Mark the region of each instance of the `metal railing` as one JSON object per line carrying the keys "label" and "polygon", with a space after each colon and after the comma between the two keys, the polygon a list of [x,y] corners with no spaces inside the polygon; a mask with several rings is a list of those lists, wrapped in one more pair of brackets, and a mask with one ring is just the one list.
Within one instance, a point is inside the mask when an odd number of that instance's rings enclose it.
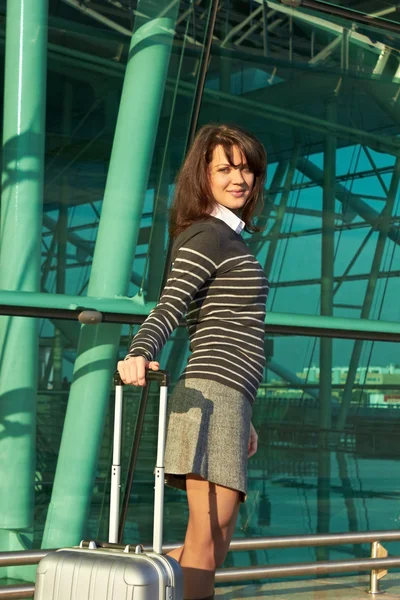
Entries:
{"label": "metal railing", "polygon": [[[101,323],[142,324],[156,303],[141,304],[134,298],[98,298],[56,294],[27,292],[18,292],[6,290],[0,290],[0,315],[30,317],[78,321],[90,325]],[[265,327],[267,334],[275,334],[325,337],[343,339],[359,339],[373,341],[379,341],[400,342],[400,323],[380,320],[355,319],[306,314],[267,312]],[[180,320],[179,325],[184,326],[186,321]]]}
{"label": "metal railing", "polygon": [[[216,579],[218,583],[246,581],[269,578],[304,576],[316,576],[321,574],[346,573],[364,571],[370,571],[370,594],[380,594],[379,581],[386,573],[389,568],[400,567],[400,556],[388,558],[386,549],[382,546],[380,542],[391,542],[400,540],[400,530],[378,531],[316,535],[285,536],[270,538],[254,538],[233,540],[230,546],[230,551],[243,551],[278,548],[330,546],[348,544],[371,543],[371,558],[334,561],[325,561],[277,565],[219,569],[216,573]],[[0,553],[0,567],[31,565],[37,564],[47,554],[55,550],[41,550],[5,552]],[[35,587],[33,583],[22,584],[0,587],[0,599],[23,598],[32,598]],[[181,544],[171,544],[163,546],[163,553],[169,552]],[[105,543],[98,543],[104,548],[115,547],[126,548],[123,544],[118,545]],[[144,546],[145,551],[150,551],[151,547]]]}

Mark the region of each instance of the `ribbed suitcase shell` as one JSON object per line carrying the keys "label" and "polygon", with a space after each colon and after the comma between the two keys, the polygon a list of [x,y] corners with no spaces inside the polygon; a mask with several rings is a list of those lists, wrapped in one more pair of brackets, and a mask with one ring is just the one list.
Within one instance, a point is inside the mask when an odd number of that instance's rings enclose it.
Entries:
{"label": "ribbed suitcase shell", "polygon": [[183,596],[183,584],[180,566],[174,559],[154,553],[140,554],[109,549],[78,549],[69,548],[50,553],[38,565],[34,600],[180,600]]}
{"label": "ribbed suitcase shell", "polygon": [[[163,393],[160,386],[160,406],[157,454],[157,465],[155,471],[155,494],[153,547],[157,552],[148,553],[132,552],[129,545],[123,550],[120,546],[116,548],[101,547],[102,542],[91,542],[88,549],[82,541],[82,547],[62,549],[49,554],[40,561],[38,565],[34,600],[183,600],[183,572],[177,561],[161,554],[163,521],[164,459],[165,432],[167,409],[167,381],[165,371],[147,372],[147,380],[161,380]],[[111,497],[114,508],[110,507],[110,542],[115,542],[118,530],[119,508],[119,483],[122,404],[122,383],[117,372],[114,377],[116,388],[116,399],[113,464],[111,476]]]}

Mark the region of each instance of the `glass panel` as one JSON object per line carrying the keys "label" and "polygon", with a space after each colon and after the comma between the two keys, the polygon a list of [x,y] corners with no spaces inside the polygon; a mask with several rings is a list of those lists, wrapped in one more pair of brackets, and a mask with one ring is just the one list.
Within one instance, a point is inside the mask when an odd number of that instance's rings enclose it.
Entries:
{"label": "glass panel", "polygon": [[[364,342],[351,391],[349,406],[344,418],[344,428],[336,429],[354,344],[352,340],[333,339],[332,391],[330,397],[323,399],[320,389],[320,338],[277,336],[266,340],[266,351],[270,358],[254,407],[253,422],[259,434],[259,451],[249,462],[249,490],[247,504],[242,504],[235,534],[236,538],[353,531],[397,528],[398,511],[396,470],[394,466],[400,451],[397,430],[398,412],[400,408],[400,366],[398,362],[398,344],[378,342]],[[125,542],[141,539],[151,543],[153,482],[152,467],[155,460],[157,392],[150,400],[124,537]],[[344,559],[350,556],[367,556],[368,546],[342,546],[326,549],[298,548],[230,554],[225,564],[237,566],[321,559]],[[186,494],[166,487],[165,524],[165,540],[170,543],[183,541],[187,516]],[[327,429],[321,422],[323,412],[327,413],[330,424]],[[397,543],[389,551],[395,554]]]}
{"label": "glass panel", "polygon": [[[268,149],[269,161],[267,200],[262,218],[266,231],[247,240],[272,281],[267,310],[278,312],[320,314],[322,301],[332,300],[332,316],[398,321],[399,275],[398,124],[399,34],[367,25],[352,27],[348,20],[273,2],[224,3],[219,10],[199,123],[234,122],[255,132]],[[172,196],[174,179],[185,153],[212,2],[140,2],[141,13],[133,2],[100,0],[95,3],[50,2],[46,114],[45,179],[40,292],[83,296],[87,294],[122,90],[129,54],[130,32],[153,17],[165,18],[164,8],[179,8],[154,147],[148,157],[149,178],[145,182],[138,227],[131,223],[137,239],[130,259],[133,267],[126,295],[145,294],[148,301],[158,299],[167,243],[167,211]],[[394,464],[398,459],[397,417],[400,404],[398,344],[365,342],[355,355],[352,340],[333,340],[333,364],[323,367],[320,360],[329,354],[329,344],[318,339],[281,336],[265,347],[270,360],[254,409],[254,421],[260,435],[260,450],[250,464],[249,499],[241,508],[236,537],[397,528],[397,486]],[[17,543],[40,548],[51,495],[80,334],[79,322],[43,319],[40,323],[33,526],[24,529]],[[153,478],[158,393],[151,391],[125,535],[126,542],[151,541]],[[85,536],[107,538],[113,405],[113,394],[106,398],[107,412]],[[353,547],[230,554],[226,564],[240,565],[365,554],[368,548]],[[182,541],[187,514],[185,495],[173,490],[166,490],[166,542]],[[187,335],[179,329],[164,348],[161,360],[176,381],[188,355]],[[139,391],[127,390],[124,410],[123,487],[139,402]],[[4,63],[6,2],[0,1],[0,70]],[[134,328],[123,326],[119,356],[124,357]],[[322,247],[333,236],[333,255],[322,258]],[[1,530],[0,549],[8,549],[8,530]],[[149,62],[146,83],[154,84],[154,64]],[[336,222],[333,235],[326,220],[333,213]],[[363,13],[361,1],[345,4]],[[326,280],[333,285],[332,294],[321,289]],[[379,12],[381,2],[374,2],[370,11]],[[15,439],[24,437],[17,422]],[[395,20],[396,15],[385,11],[384,18]],[[130,118],[137,117],[132,105]]]}
{"label": "glass panel", "polygon": [[[247,503],[242,505],[235,534],[237,538],[397,528],[398,517],[396,471],[394,465],[399,456],[397,424],[400,405],[400,366],[398,362],[398,343],[362,342],[359,362],[356,368],[343,428],[338,426],[354,345],[352,340],[333,339],[332,393],[324,398],[320,389],[321,373],[320,366],[321,338],[275,336],[266,338],[267,369],[254,405],[253,422],[259,434],[259,451],[249,462],[249,490]],[[71,343],[63,348],[61,389],[53,389],[51,350],[55,338],[42,336],[39,371],[41,377],[38,390],[35,495],[34,547],[40,547],[53,484],[70,384],[71,368],[77,351]],[[158,404],[159,392],[152,383],[130,502],[124,541],[152,543],[152,516]],[[111,392],[92,496],[90,513],[83,537],[107,539],[114,397]],[[327,549],[291,549],[230,554],[225,564],[238,566],[331,558],[336,559],[367,554],[367,547],[340,546]],[[183,539],[187,515],[187,501],[183,492],[166,488],[165,515],[165,542],[172,543]],[[122,460],[122,490],[124,488],[139,403],[139,390],[127,387],[124,404]],[[121,338],[120,357],[126,353],[128,326]],[[178,331],[175,343],[186,348],[184,331]],[[165,366],[173,341],[168,344],[160,363]],[[42,321],[42,332],[49,326],[49,321]]]}
{"label": "glass panel", "polygon": [[[42,271],[42,291],[86,296],[91,273],[92,259],[97,236],[125,72],[129,57],[130,32],[152,17],[164,18],[172,6],[171,2],[141,3],[141,10],[137,11],[127,4],[101,2],[89,10],[80,5],[52,4],[50,9],[48,91],[46,145],[46,176]],[[146,291],[146,300],[158,299],[167,240],[167,214],[174,178],[184,156],[208,24],[210,3],[205,1],[201,8],[201,20],[191,6],[180,3],[157,133],[138,236],[131,280],[127,291],[130,296]],[[51,343],[42,347],[42,385],[51,388],[41,399],[44,415],[49,412],[48,403],[57,391],[68,387],[72,379],[79,336],[79,324],[43,321],[40,335]],[[109,533],[106,526],[110,462],[110,438],[112,427],[112,410],[107,418],[87,535],[106,538]],[[42,497],[43,516],[50,496],[61,432],[62,414],[59,414],[59,427],[50,434],[55,438],[52,444],[43,433],[43,459],[47,467],[46,478],[47,494]],[[176,333],[163,351],[171,372],[180,368],[178,347],[180,342],[176,340],[173,358],[168,360],[172,344],[180,335]],[[130,418],[128,429],[133,426],[139,399],[138,392],[127,393]],[[126,327],[123,331],[121,357],[125,355],[133,329]],[[40,543],[44,521],[40,521],[35,540]],[[187,345],[186,337],[181,343],[184,352]],[[149,87],[152,73],[149,65]],[[136,108],[132,105],[132,120]],[[53,365],[56,355],[59,363]]]}
{"label": "glass panel", "polygon": [[[141,3],[141,11],[134,10],[132,4],[102,1],[89,9],[78,2],[68,5],[62,2],[51,3],[49,26],[47,104],[45,206],[43,241],[42,287],[44,291],[86,295],[98,228],[129,50],[130,32],[140,25],[135,19],[149,21],[151,17],[168,15],[167,3]],[[163,264],[160,259],[166,244],[166,213],[176,172],[182,160],[187,139],[209,14],[209,2],[204,2],[201,9],[202,19],[182,2],[179,8],[176,29],[155,144],[140,225],[131,281],[128,292],[130,296],[149,287],[149,300],[157,296]],[[147,86],[151,87],[152,68],[156,65],[149,65]],[[135,119],[136,109],[133,105],[131,119]]]}
{"label": "glass panel", "polygon": [[[235,537],[254,537],[397,528],[396,470],[393,466],[399,455],[397,421],[400,408],[400,366],[398,362],[398,344],[383,342],[362,342],[361,357],[356,369],[343,427],[338,429],[338,419],[355,341],[333,339],[332,393],[328,399],[322,397],[320,387],[320,338],[282,336],[266,337],[267,368],[253,408],[253,422],[259,434],[259,450],[249,463],[249,490],[247,503],[242,505]],[[51,380],[45,381],[52,337],[42,341],[37,413],[37,463],[35,489],[34,547],[40,547],[55,471],[69,391],[71,367],[77,351],[71,346],[63,348],[62,389],[54,389]],[[153,472],[155,461],[159,393],[156,384],[151,385],[124,536],[126,543],[152,543]],[[111,391],[93,491],[90,514],[85,531],[85,537],[107,539],[113,422],[114,395]],[[309,560],[326,556],[326,550],[294,549],[252,553],[232,553],[226,564],[242,565]],[[166,487],[165,543],[182,542],[187,518],[187,505],[185,493]],[[122,464],[122,492],[124,489],[141,391],[127,386],[124,397]],[[330,548],[329,559],[346,558],[349,554],[360,555],[360,546]],[[324,406],[330,421],[329,428],[320,425]],[[165,366],[173,342],[169,342],[160,363]],[[127,337],[121,337],[120,356],[125,354]],[[187,335],[182,331],[177,332],[181,343]]]}
{"label": "glass panel", "polygon": [[[333,16],[276,3],[263,4],[252,3],[247,10],[223,7],[224,20],[219,23],[222,42],[214,45],[200,116],[201,125],[211,121],[237,123],[257,135],[267,148],[269,159],[266,201],[262,217],[265,228],[263,233],[248,237],[248,243],[265,269],[272,286],[267,308],[279,312],[321,314],[321,281],[333,283],[333,290],[328,292],[332,316],[397,320],[396,297],[398,286],[400,202],[398,192],[398,116],[391,107],[398,90],[397,76],[400,56],[397,47],[380,41],[372,29],[355,27],[343,42],[343,20],[338,24]],[[322,252],[333,241],[332,250]],[[341,42],[332,46],[333,39]]]}
{"label": "glass panel", "polygon": [[[160,74],[154,61],[146,64],[143,98],[148,98],[158,77],[160,93],[155,100],[151,117],[160,109],[160,115],[139,149],[141,158],[147,146],[146,163],[139,175],[144,180],[142,196],[137,200],[144,203],[136,223],[132,221],[129,242],[137,234],[134,251],[130,254],[121,240],[119,247],[122,258],[129,261],[130,283],[123,282],[119,294],[135,295],[145,290],[147,300],[157,299],[164,265],[167,236],[167,213],[174,178],[186,148],[210,13],[210,1],[203,2],[200,10],[201,18],[184,2],[141,1],[139,11],[130,3],[112,3],[102,0],[89,8],[80,2],[50,2],[49,17],[45,143],[43,228],[41,242],[41,279],[38,291],[79,296],[87,294],[110,160],[126,68],[128,64],[131,33],[144,23],[151,31],[152,19],[158,16],[161,29],[160,38],[167,37],[173,42],[165,79],[160,83]],[[69,388],[74,370],[80,333],[80,323],[54,319],[40,321],[40,361],[38,402],[35,525],[24,529],[20,536],[19,524],[13,528],[13,548],[9,544],[8,529],[0,530],[0,550],[40,547],[49,505],[63,427]],[[93,506],[95,511],[88,521],[87,536],[102,533],[98,527],[105,496],[109,468],[110,428],[108,415],[95,483]],[[3,70],[6,9],[6,2],[0,2],[1,29],[0,66]],[[111,211],[109,227],[122,228],[123,222],[116,212]],[[138,119],[137,107],[130,105],[129,123]],[[34,339],[24,349],[28,357],[34,356]],[[124,331],[122,356],[127,350],[129,327]],[[176,26],[167,19],[176,8]],[[109,342],[112,353],[119,340],[118,332],[115,344]],[[117,271],[118,263],[105,259]],[[25,436],[27,446],[35,436]],[[95,360],[86,373],[97,368]],[[154,135],[154,150],[148,142]],[[133,415],[138,403],[132,401]],[[27,470],[33,468],[27,457]],[[36,358],[31,370],[36,370]],[[83,456],[81,466],[86,468]],[[148,179],[143,173],[148,169]],[[116,289],[109,296],[115,297]]]}
{"label": "glass panel", "polygon": [[[333,340],[332,394],[330,398],[323,398],[318,387],[320,378],[319,357],[320,339],[284,337],[274,339],[274,357],[260,390],[254,413],[254,422],[260,433],[260,451],[250,462],[250,481],[249,508],[253,513],[249,535],[280,535],[385,529],[395,527],[398,518],[395,477],[393,468],[399,452],[396,430],[396,424],[400,402],[400,367],[397,360],[398,348],[396,344],[364,342],[343,427],[339,426],[339,416],[354,345],[352,340]],[[368,546],[342,546],[329,548],[276,550],[266,553],[271,563],[321,559],[344,559],[349,556],[367,556]],[[321,427],[321,416],[326,405],[331,423],[328,429]],[[282,366],[294,380],[290,382],[283,377]]]}

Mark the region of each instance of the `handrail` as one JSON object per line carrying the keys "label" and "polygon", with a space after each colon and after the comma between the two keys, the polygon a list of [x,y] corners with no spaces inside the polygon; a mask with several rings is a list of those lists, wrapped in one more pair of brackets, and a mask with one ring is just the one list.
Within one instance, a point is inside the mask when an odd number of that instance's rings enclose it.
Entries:
{"label": "handrail", "polygon": [[[364,532],[343,532],[332,534],[304,535],[284,536],[255,538],[233,539],[230,545],[229,551],[243,551],[278,548],[303,547],[332,546],[346,544],[355,544],[372,543],[377,541],[382,542],[391,542],[400,540],[400,530],[375,530]],[[40,550],[0,552],[0,567],[12,566],[31,565],[36,564],[45,556],[57,549],[44,549]],[[163,553],[167,553],[183,545],[181,543],[167,544],[163,546]],[[102,547],[119,548],[124,549],[127,544],[109,544],[106,542],[101,542]],[[152,546],[144,545],[144,552],[152,552]]]}
{"label": "handrail", "polygon": [[[341,532],[333,534],[303,535],[255,538],[233,539],[228,550],[232,551],[244,551],[276,548],[303,547],[330,546],[345,544],[356,544],[371,543],[377,541],[381,542],[400,541],[400,530],[374,530],[376,531],[358,532],[351,533],[345,532]],[[181,546],[182,543],[163,545],[163,552],[167,553]],[[144,546],[145,551],[151,551],[151,546]]]}
{"label": "handrail", "polygon": [[56,551],[56,549],[44,549],[42,550],[14,551],[0,552],[0,568],[4,567],[15,566],[20,566],[33,565],[38,564],[40,560],[50,553]]}
{"label": "handrail", "polygon": [[33,598],[35,590],[35,585],[31,583],[29,584],[23,584],[0,587],[0,599],[8,600],[15,599],[20,599]]}
{"label": "handrail", "polygon": [[262,567],[232,568],[222,569],[217,570],[216,575],[216,582],[248,581],[258,579],[274,578],[325,574],[332,573],[341,573],[363,571],[384,570],[393,567],[400,567],[400,557],[393,557],[394,558],[371,559],[373,558],[338,561],[327,561],[291,564]]}
{"label": "handrail", "polygon": [[[367,571],[382,570],[395,567],[400,567],[400,557],[376,559],[372,558],[360,560],[359,559],[339,561],[327,561],[303,563],[280,565],[264,567],[230,568],[217,570],[216,575],[216,583],[222,583],[240,581],[240,582],[258,579],[317,575],[335,573],[344,573],[360,571]],[[31,584],[25,584],[23,585],[0,587],[0,598],[6,599],[19,598],[32,598],[34,592],[35,586]]]}
{"label": "handrail", "polygon": [[[314,575],[337,573],[343,573],[359,571],[367,571],[382,570],[395,567],[400,567],[400,557],[374,559],[372,558],[360,560],[359,559],[339,561],[327,561],[291,564],[262,567],[232,568],[220,569],[216,571],[216,582],[219,583],[241,581],[241,582],[259,579]],[[24,584],[24,585],[0,587],[0,598],[6,599],[17,598],[30,598],[33,596],[35,587],[31,584]]]}
{"label": "handrail", "polygon": [[[216,581],[220,583],[238,581],[247,581],[257,579],[299,576],[307,576],[332,573],[343,573],[361,571],[371,571],[370,579],[372,593],[378,593],[378,573],[392,567],[400,567],[400,557],[382,558],[376,558],[374,554],[372,558],[337,561],[326,561],[277,565],[256,567],[219,569],[216,573]],[[377,530],[364,532],[309,535],[281,536],[273,538],[251,538],[231,541],[230,551],[240,551],[273,548],[328,546],[343,544],[368,543],[374,545],[378,542],[387,542],[400,540],[400,530]],[[43,557],[55,550],[49,549],[37,550],[5,552],[0,552],[0,567],[37,564]],[[32,598],[34,591],[34,584],[0,587],[0,599],[21,598]],[[163,547],[163,553],[169,552],[181,544],[171,544]],[[126,548],[123,544],[117,545],[104,542],[101,547]],[[151,550],[149,546],[144,551]]]}

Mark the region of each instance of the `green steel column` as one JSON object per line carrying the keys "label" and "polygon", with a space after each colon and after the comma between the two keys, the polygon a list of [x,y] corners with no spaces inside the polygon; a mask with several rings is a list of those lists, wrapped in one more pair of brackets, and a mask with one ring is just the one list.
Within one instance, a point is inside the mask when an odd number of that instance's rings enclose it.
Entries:
{"label": "green steel column", "polygon": [[[65,294],[68,230],[68,189],[69,177],[67,172],[62,177],[62,186],[59,205],[59,214],[56,231],[57,235],[57,260],[56,283],[56,290],[57,294]],[[63,357],[63,336],[60,330],[55,326],[52,358],[53,368],[53,389],[62,389]],[[73,89],[71,81],[66,81],[64,86],[63,127],[64,139],[64,143],[68,144],[72,129],[72,115]],[[56,415],[59,410],[58,402],[52,402],[52,413]]]}
{"label": "green steel column", "polygon": [[[316,534],[322,534],[329,533],[330,527],[330,486],[331,464],[331,453],[328,444],[328,437],[321,431],[318,438],[318,453],[317,457],[318,465],[317,488],[317,517]],[[315,547],[316,560],[320,561],[329,560],[329,547]]]}
{"label": "green steel column", "polygon": [[[318,473],[317,498],[317,533],[328,533],[330,526],[330,465],[329,436],[328,431],[331,427],[332,377],[332,339],[326,338],[320,338],[320,389],[319,424]],[[334,243],[335,186],[336,178],[336,138],[330,135],[325,137],[324,161],[323,214],[322,221],[322,250],[321,273],[321,315],[333,316]],[[326,108],[326,118],[331,122],[336,122],[336,108],[335,99],[329,99]],[[317,560],[329,560],[329,548],[322,547],[316,549]]]}
{"label": "green steel column", "polygon": [[[61,198],[59,208],[59,216],[57,226],[57,236],[58,240],[57,245],[57,261],[56,284],[56,290],[57,294],[65,294],[66,258],[67,235],[68,217],[68,211],[67,200],[65,197],[65,190],[61,190]],[[63,337],[61,332],[55,325],[52,355],[49,360],[52,364],[53,375],[52,377],[53,389],[61,389],[62,379],[63,345]],[[57,411],[57,407],[52,407]],[[65,186],[65,178],[63,178]]]}
{"label": "green steel column", "polygon": [[[7,0],[4,105],[3,158],[0,250],[0,289],[38,292],[40,283],[40,255],[42,211],[46,89],[46,65],[48,0]],[[34,506],[35,444],[38,347],[38,320],[25,318],[12,318],[2,317],[0,321],[0,466],[0,549],[5,550],[16,550],[28,545],[33,524]],[[8,571],[8,576],[16,576],[14,571]]]}
{"label": "green steel column", "polygon": [[[336,138],[330,135],[325,138],[324,161],[323,212],[322,223],[322,252],[321,275],[321,315],[328,316],[333,316],[334,251],[335,205],[336,161]],[[332,339],[321,338],[320,343],[320,419],[319,423],[321,428],[326,430],[331,428],[332,368]],[[329,99],[326,108],[326,118],[331,122],[336,122],[336,107],[334,99]]]}
{"label": "green steel column", "polygon": [[[126,294],[131,273],[159,119],[174,32],[175,17],[180,2],[172,3],[167,15],[138,25],[132,38],[115,135],[88,291],[88,295],[107,297]],[[102,438],[106,411],[108,406],[111,378],[115,365],[120,336],[120,325],[83,326],[81,333],[51,501],[42,546],[49,547],[74,544],[82,537],[88,516],[100,445]],[[139,13],[147,14],[155,8],[151,0],[142,0],[138,7]],[[163,2],[157,2],[157,10],[162,11]]]}
{"label": "green steel column", "polygon": [[[341,483],[343,497],[347,511],[348,521],[348,532],[355,532],[359,531],[357,511],[355,500],[355,495],[353,491],[351,478],[349,476],[346,453],[341,450],[336,452],[336,457],[339,475]],[[353,552],[356,557],[362,558],[364,556],[363,547],[359,544],[353,544]]]}
{"label": "green steel column", "polygon": [[[360,318],[365,320],[369,318],[382,259],[385,246],[387,239],[394,206],[396,199],[400,181],[400,158],[397,158],[394,169],[386,204],[382,212],[379,224],[379,234],[372,263],[370,275],[361,312]],[[363,340],[356,340],[354,344],[345,386],[336,425],[336,429],[340,431],[343,430],[346,424],[348,411],[352,398],[353,388],[356,377],[363,346]]]}

